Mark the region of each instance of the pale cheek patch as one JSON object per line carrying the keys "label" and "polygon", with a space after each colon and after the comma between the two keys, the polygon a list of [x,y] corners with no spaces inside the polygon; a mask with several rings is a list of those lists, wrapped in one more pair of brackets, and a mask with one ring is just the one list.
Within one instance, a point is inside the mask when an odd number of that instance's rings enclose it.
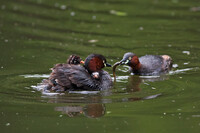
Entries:
{"label": "pale cheek patch", "polygon": [[128,64],[129,60],[126,60],[125,64]]}

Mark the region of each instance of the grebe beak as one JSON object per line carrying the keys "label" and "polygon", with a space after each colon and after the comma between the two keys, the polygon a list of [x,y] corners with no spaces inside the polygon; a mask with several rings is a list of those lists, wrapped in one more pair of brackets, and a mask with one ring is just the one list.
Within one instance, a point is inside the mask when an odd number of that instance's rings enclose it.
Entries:
{"label": "grebe beak", "polygon": [[104,65],[107,67],[112,67],[112,65],[107,63]]}
{"label": "grebe beak", "polygon": [[116,76],[115,71],[117,66],[122,65],[128,64],[129,62],[130,61],[126,58],[123,58],[121,61],[117,62],[113,65],[113,75],[115,80],[116,80]]}
{"label": "grebe beak", "polygon": [[93,78],[98,79],[99,79],[99,72],[93,72],[92,75]]}
{"label": "grebe beak", "polygon": [[127,59],[123,59],[121,60],[119,65],[124,65],[129,63],[129,60]]}

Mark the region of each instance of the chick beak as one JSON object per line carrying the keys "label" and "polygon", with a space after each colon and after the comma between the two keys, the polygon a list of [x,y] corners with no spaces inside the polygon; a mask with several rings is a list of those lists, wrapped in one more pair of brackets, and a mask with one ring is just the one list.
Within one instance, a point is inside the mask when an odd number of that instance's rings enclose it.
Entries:
{"label": "chick beak", "polygon": [[80,64],[84,64],[84,61],[82,60],[81,59]]}
{"label": "chick beak", "polygon": [[94,79],[99,79],[100,77],[99,76],[99,72],[94,72],[93,71],[92,76]]}

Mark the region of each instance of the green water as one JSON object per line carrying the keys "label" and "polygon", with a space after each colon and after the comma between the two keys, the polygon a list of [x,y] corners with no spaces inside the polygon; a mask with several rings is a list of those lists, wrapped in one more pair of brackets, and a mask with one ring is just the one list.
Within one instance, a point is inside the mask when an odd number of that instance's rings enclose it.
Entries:
{"label": "green water", "polygon": [[[28,132],[32,133],[41,132],[55,133],[56,132],[85,132],[87,133],[100,132],[114,133],[112,132],[128,133],[132,132],[137,133],[153,133],[158,132],[165,133],[199,133],[200,129],[200,86],[199,88],[200,64],[199,56],[200,46],[200,0],[194,0],[116,0],[30,0],[0,0],[0,83],[0,127],[1,133]],[[60,95],[45,95],[31,87],[36,85],[50,73],[50,69],[55,63],[64,63],[70,54],[79,54],[83,59],[92,53],[99,53],[104,55],[109,63],[113,64],[121,59],[124,53],[129,51],[135,53],[139,56],[147,54],[167,54],[171,56],[177,67],[168,75],[157,77],[145,77],[131,76],[127,71],[127,67],[118,67],[117,74],[117,81],[111,90],[102,92],[84,94],[68,93]],[[105,68],[112,76],[112,68]]]}

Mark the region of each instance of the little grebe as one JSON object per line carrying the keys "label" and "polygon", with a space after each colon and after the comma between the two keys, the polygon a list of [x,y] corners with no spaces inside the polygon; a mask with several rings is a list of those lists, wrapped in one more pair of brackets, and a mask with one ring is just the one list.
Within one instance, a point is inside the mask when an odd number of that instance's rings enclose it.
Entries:
{"label": "little grebe", "polygon": [[[105,66],[109,67],[112,65],[107,64],[105,57],[101,55],[97,54],[91,54],[86,58],[85,62],[81,61],[80,56],[71,55],[67,61],[67,64],[56,64],[54,68],[52,68],[52,72],[50,75],[49,79],[43,82],[47,84],[46,90],[52,91],[61,92],[69,90],[104,90],[110,88],[112,85],[112,80],[108,72],[107,72],[101,69],[105,67]],[[84,66],[81,66],[82,63],[84,63]]]}
{"label": "little grebe", "polygon": [[137,75],[144,75],[148,76],[153,75],[158,75],[160,74],[169,72],[169,71],[172,67],[172,60],[170,56],[166,55],[146,55],[139,58],[133,53],[129,52],[127,53],[125,53],[122,60],[120,62],[116,62],[113,67],[113,75],[115,78],[115,70],[118,65],[122,65],[126,64],[126,65],[130,66],[130,72],[131,72]]}

